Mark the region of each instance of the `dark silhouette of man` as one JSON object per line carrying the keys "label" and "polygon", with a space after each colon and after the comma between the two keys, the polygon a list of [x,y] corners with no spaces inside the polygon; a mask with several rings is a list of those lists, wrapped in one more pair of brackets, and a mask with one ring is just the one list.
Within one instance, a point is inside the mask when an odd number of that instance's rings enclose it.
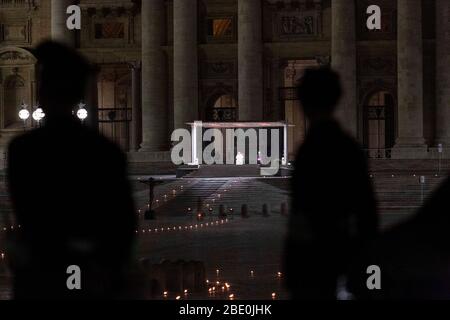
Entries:
{"label": "dark silhouette of man", "polygon": [[299,98],[310,127],[304,142],[298,152],[295,162],[295,170],[292,181],[292,209],[286,246],[285,269],[287,285],[294,299],[302,299],[313,300],[318,299],[331,300],[336,299],[337,283],[340,278],[348,276],[350,264],[370,240],[376,235],[377,227],[376,205],[370,180],[365,155],[353,138],[346,134],[332,117],[341,95],[340,76],[328,68],[307,69],[298,88]]}
{"label": "dark silhouette of man", "polygon": [[387,300],[450,300],[450,201],[450,178],[446,179],[437,189],[413,217],[387,231],[376,241],[372,256],[373,262],[381,268],[381,290],[375,290],[371,292],[371,298]]}
{"label": "dark silhouette of man", "polygon": [[[61,44],[45,41],[34,50],[38,61],[38,96],[45,113],[45,125],[16,138],[10,143],[8,155],[9,160],[8,176],[10,192],[17,222],[21,227],[12,240],[9,256],[14,278],[14,295],[16,299],[76,299],[121,298],[126,284],[126,270],[130,259],[136,224],[136,218],[131,193],[126,175],[126,158],[117,146],[92,129],[85,126],[73,115],[74,106],[80,102],[85,95],[93,70],[89,63],[75,51]],[[74,265],[81,269],[81,289],[77,291],[77,272],[68,273],[68,267]]]}

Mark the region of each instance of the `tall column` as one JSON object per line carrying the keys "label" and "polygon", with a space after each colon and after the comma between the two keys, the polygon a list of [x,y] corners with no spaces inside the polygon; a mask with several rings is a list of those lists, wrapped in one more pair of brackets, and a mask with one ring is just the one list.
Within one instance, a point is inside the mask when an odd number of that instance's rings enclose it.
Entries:
{"label": "tall column", "polygon": [[420,158],[425,156],[426,149],[423,134],[423,53],[422,30],[422,17],[421,0],[398,0],[398,41],[397,39],[398,48],[398,136],[394,150],[393,157],[398,158]]}
{"label": "tall column", "polygon": [[351,134],[356,137],[358,125],[357,108],[356,61],[356,46],[355,13],[355,0],[332,0],[332,68],[340,74],[343,93],[337,112],[337,116],[343,127]]}
{"label": "tall column", "polygon": [[131,135],[131,151],[137,151],[141,142],[141,130],[142,126],[141,107],[141,81],[140,62],[135,63],[131,64],[132,93],[132,112]]}
{"label": "tall column", "polygon": [[163,0],[144,0],[142,4],[141,16],[142,22],[142,124],[142,142],[140,151],[144,152],[165,151],[168,147],[167,114],[167,100],[166,87],[167,81],[165,56],[162,48],[165,38],[165,8]]}
{"label": "tall column", "polygon": [[198,70],[197,23],[197,0],[174,0],[173,4],[174,14],[173,21],[174,19],[174,128],[187,128],[186,123],[198,120]]}
{"label": "tall column", "polygon": [[263,56],[262,33],[262,13],[261,0],[238,0],[238,62],[239,120],[244,121],[256,121],[263,120]]}
{"label": "tall column", "polygon": [[450,147],[450,1],[446,0],[436,0],[436,144],[441,144],[445,147]]}
{"label": "tall column", "polygon": [[51,38],[56,41],[61,42],[72,47],[75,45],[75,30],[69,30],[66,25],[66,21],[69,16],[67,13],[67,8],[74,3],[74,0],[51,0]]}

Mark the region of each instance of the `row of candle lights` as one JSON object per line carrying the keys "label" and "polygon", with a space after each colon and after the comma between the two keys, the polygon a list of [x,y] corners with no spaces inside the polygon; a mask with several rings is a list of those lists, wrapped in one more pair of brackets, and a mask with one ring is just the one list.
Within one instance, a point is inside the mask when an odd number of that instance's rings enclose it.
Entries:
{"label": "row of candle lights", "polygon": [[219,226],[225,224],[229,222],[228,218],[220,220],[219,220],[212,222],[192,225],[186,226],[179,226],[155,228],[141,229],[141,231],[137,230],[135,231],[136,233],[151,234],[160,233],[166,231],[166,232],[173,231],[184,231],[195,230],[201,228]]}
{"label": "row of candle lights", "polygon": [[[208,288],[208,296],[211,298],[218,297],[223,296],[221,297],[226,297],[230,300],[236,299],[236,294],[231,292],[231,285],[227,282],[216,281],[212,281],[206,280],[206,284]],[[169,299],[169,291],[164,291],[162,295],[164,299]],[[272,292],[270,296],[272,300],[276,300],[277,296],[277,292]],[[183,290],[184,298],[188,298],[188,289]],[[174,300],[182,300],[182,295],[176,295]],[[277,278],[281,279],[283,273],[279,272],[276,274]],[[252,269],[250,272],[252,279],[254,276],[254,272]],[[218,278],[220,269],[215,270]]]}

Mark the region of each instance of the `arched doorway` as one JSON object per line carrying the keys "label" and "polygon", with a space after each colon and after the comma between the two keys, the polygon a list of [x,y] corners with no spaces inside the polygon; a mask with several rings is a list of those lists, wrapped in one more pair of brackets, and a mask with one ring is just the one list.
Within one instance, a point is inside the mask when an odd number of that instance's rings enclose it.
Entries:
{"label": "arched doorway", "polygon": [[207,110],[206,119],[209,122],[232,122],[237,120],[237,105],[236,101],[232,95],[227,93],[222,93],[213,96],[210,100]]}
{"label": "arched doorway", "polygon": [[3,116],[4,126],[5,129],[13,129],[17,127],[21,128],[23,124],[20,122],[17,113],[21,104],[25,101],[26,97],[26,88],[24,79],[18,75],[11,75],[6,78],[4,86],[4,112]]}
{"label": "arched doorway", "polygon": [[369,95],[366,99],[364,110],[364,145],[368,152],[369,158],[390,158],[390,150],[394,145],[395,141],[394,120],[394,99],[391,93],[384,90],[380,90]]}
{"label": "arched doorway", "polygon": [[122,150],[126,151],[130,151],[131,140],[132,104],[132,96],[131,91],[132,87],[131,80],[131,70],[127,64],[106,64],[101,66],[101,70],[99,74],[99,80],[97,84],[98,96],[99,131],[104,135],[112,140],[121,146]]}
{"label": "arched doorway", "polygon": [[23,48],[12,46],[4,46],[0,48],[0,149],[8,144],[13,137],[24,130],[24,127],[31,127],[34,123],[30,118],[25,124],[19,119],[18,112],[22,103],[28,105],[30,110],[37,105],[37,90],[35,71],[36,59],[31,52]]}

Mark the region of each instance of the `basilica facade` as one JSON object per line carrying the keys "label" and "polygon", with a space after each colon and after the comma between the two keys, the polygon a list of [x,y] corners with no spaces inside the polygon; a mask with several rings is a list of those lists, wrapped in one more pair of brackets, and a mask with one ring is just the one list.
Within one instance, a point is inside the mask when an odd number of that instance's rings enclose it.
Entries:
{"label": "basilica facade", "polygon": [[[5,149],[10,138],[36,125],[32,119],[22,122],[17,113],[26,104],[31,110],[37,106],[35,64],[32,48],[44,39],[53,38],[76,48],[99,68],[94,93],[85,100],[91,121],[104,134],[117,142],[130,156],[131,161],[169,161],[172,131],[194,121],[217,122],[285,122],[291,125],[288,130],[289,156],[290,160],[304,138],[308,125],[299,106],[295,88],[305,68],[330,64],[341,75],[344,95],[337,115],[342,125],[361,142],[370,158],[383,159],[432,159],[450,156],[450,94],[450,1],[438,0],[140,0],[0,0],[0,148]],[[66,28],[66,8],[73,4],[81,7],[81,30],[71,31]],[[368,7],[375,4],[381,8],[381,30],[369,30],[366,25]]]}

